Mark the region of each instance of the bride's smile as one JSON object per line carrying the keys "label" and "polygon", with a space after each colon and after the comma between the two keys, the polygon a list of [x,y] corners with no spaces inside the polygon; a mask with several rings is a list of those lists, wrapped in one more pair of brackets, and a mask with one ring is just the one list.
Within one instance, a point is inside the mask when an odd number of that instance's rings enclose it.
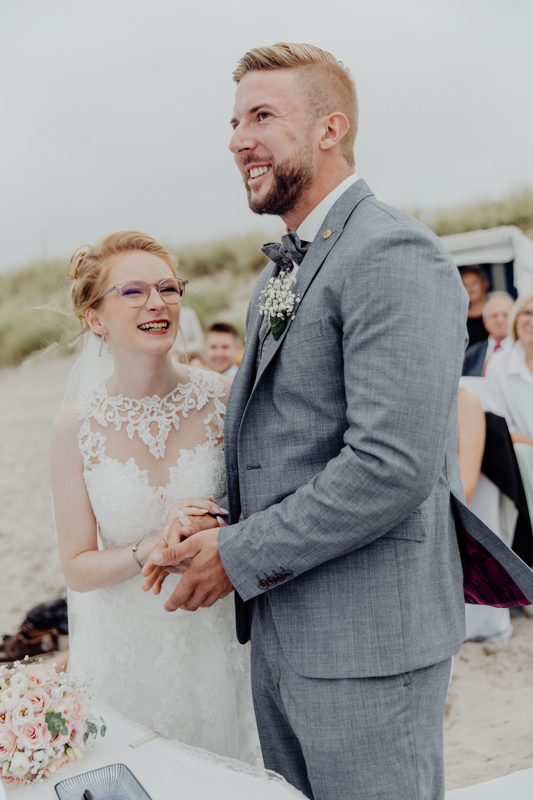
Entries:
{"label": "bride's smile", "polygon": [[159,256],[139,250],[113,255],[99,305],[87,311],[87,322],[98,336],[103,333],[115,357],[121,352],[139,351],[161,356],[170,351],[178,333],[183,283],[177,280],[168,265]]}

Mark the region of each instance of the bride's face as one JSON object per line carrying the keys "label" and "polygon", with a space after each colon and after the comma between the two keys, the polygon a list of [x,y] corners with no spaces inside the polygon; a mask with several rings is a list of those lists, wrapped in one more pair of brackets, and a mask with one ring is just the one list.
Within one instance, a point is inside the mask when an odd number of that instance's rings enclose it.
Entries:
{"label": "bride's face", "polygon": [[164,354],[172,348],[178,332],[181,303],[168,303],[163,300],[155,287],[160,281],[175,277],[170,268],[161,258],[143,251],[132,251],[112,257],[110,270],[102,292],[129,281],[142,281],[152,287],[148,301],[141,307],[129,307],[122,299],[118,290],[112,291],[103,298],[96,309],[89,309],[87,319],[92,330],[99,335],[103,332],[112,350],[120,349],[149,352],[156,354]]}

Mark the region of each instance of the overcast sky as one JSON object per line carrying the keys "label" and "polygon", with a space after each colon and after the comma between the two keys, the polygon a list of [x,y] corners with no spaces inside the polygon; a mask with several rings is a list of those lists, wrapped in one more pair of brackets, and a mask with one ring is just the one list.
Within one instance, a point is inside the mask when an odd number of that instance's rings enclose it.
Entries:
{"label": "overcast sky", "polygon": [[331,51],[351,69],[360,95],[360,131],[356,144],[356,168],[380,199],[405,208],[425,211],[474,200],[494,199],[533,183],[533,46],[533,2],[524,0],[208,0],[1,0],[0,9],[0,181],[1,203],[0,270],[17,267],[33,259],[69,255],[80,244],[94,242],[113,230],[137,228],[171,245],[205,241],[258,229],[269,234],[281,228],[276,219],[255,217],[248,209],[244,188],[228,148],[234,91],[231,73],[239,57],[250,47],[281,41],[309,41]]}

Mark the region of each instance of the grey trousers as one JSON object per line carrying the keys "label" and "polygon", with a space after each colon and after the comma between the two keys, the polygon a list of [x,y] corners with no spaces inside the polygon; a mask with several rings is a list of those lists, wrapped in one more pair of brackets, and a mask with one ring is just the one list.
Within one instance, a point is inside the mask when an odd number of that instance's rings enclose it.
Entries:
{"label": "grey trousers", "polygon": [[265,766],[280,773],[311,800],[442,800],[444,795],[443,744],[443,714],[451,667],[451,659],[410,673],[384,677],[343,679],[319,679],[303,677],[292,669],[282,652],[270,610],[268,596],[255,599],[252,626],[252,684],[255,710]]}

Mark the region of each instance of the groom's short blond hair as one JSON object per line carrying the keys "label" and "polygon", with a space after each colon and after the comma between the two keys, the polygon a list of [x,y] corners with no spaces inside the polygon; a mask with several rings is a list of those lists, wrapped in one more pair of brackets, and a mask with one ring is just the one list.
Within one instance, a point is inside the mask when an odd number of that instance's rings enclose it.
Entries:
{"label": "groom's short blond hair", "polygon": [[303,91],[307,107],[313,122],[323,116],[336,112],[341,112],[348,118],[349,129],[341,141],[340,146],[342,154],[349,165],[354,166],[353,148],[358,126],[358,104],[355,84],[348,69],[330,53],[311,44],[279,42],[271,46],[255,48],[247,52],[239,61],[232,77],[238,83],[247,73],[260,70],[293,69],[298,70],[298,81]]}

